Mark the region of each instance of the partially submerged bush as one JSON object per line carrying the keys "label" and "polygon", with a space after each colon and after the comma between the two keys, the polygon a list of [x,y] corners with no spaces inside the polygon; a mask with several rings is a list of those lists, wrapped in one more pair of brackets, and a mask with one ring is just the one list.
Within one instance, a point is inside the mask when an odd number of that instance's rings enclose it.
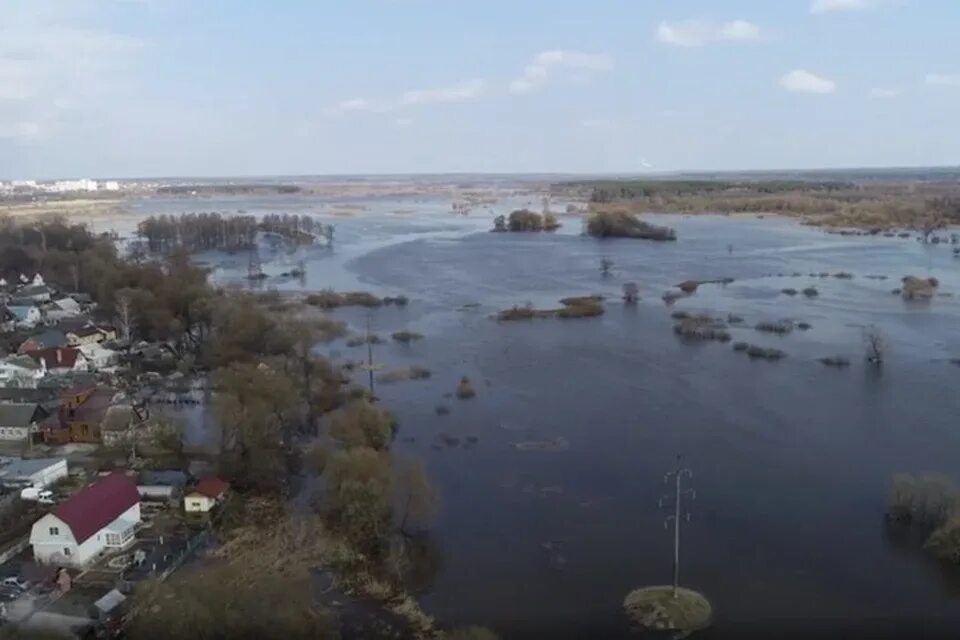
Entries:
{"label": "partially submerged bush", "polygon": [[569,306],[586,305],[600,303],[604,300],[604,297],[600,295],[588,295],[586,296],[577,296],[562,298],[559,302],[565,306]]}
{"label": "partially submerged bush", "polygon": [[384,341],[377,335],[373,333],[368,335],[359,335],[349,338],[346,342],[346,346],[351,347],[355,347],[367,344],[380,344]]}
{"label": "partially submerged bush", "polygon": [[676,233],[673,229],[652,225],[629,213],[622,211],[609,212],[604,211],[593,213],[588,219],[586,225],[586,234],[600,238],[607,238],[616,237],[646,239],[660,241],[676,241]]}
{"label": "partially submerged bush", "polygon": [[960,491],[947,475],[936,473],[929,473],[918,476],[907,474],[896,474],[893,479],[889,496],[888,515],[891,519],[903,522],[909,522],[930,527],[938,527],[954,516],[960,514]]}
{"label": "partially submerged bush", "polygon": [[421,380],[431,378],[431,370],[415,365],[405,368],[392,370],[384,373],[378,376],[378,381],[387,384],[412,380]]}
{"label": "partially submerged bush", "polygon": [[839,272],[834,274],[833,273],[833,277],[839,279],[853,279],[854,275],[847,272]]}
{"label": "partially submerged bush", "polygon": [[383,300],[368,292],[337,292],[328,289],[308,295],[305,300],[307,304],[327,309],[350,306],[377,307],[383,304]]}
{"label": "partially submerged bush", "polygon": [[392,297],[388,295],[382,299],[383,304],[387,305],[406,306],[410,300],[406,296],[402,295]]}
{"label": "partially submerged bush", "polygon": [[904,299],[911,300],[925,300],[930,299],[934,296],[936,288],[939,286],[939,281],[935,278],[930,278],[924,279],[911,276],[907,276],[902,279],[901,295]]}
{"label": "partially submerged bush", "polygon": [[796,323],[796,328],[802,331],[806,331],[812,328],[812,326],[810,323],[803,321]]}
{"label": "partially submerged bush", "polygon": [[519,209],[510,213],[508,219],[501,215],[495,218],[493,231],[500,232],[510,231],[515,232],[528,232],[553,231],[561,226],[555,215],[548,213],[542,215],[527,209]]}
{"label": "partially submerged bush", "polygon": [[682,337],[703,340],[714,340],[722,342],[727,342],[732,339],[724,324],[708,316],[702,315],[689,317],[674,325],[674,333]]}
{"label": "partially submerged bush", "polygon": [[755,329],[762,332],[775,333],[781,335],[785,335],[791,333],[795,327],[790,320],[782,320],[780,321],[768,321],[760,322],[755,325]]}
{"label": "partially submerged bush", "polygon": [[463,376],[460,381],[455,392],[458,399],[469,399],[475,397],[476,392],[469,378],[465,376]]}
{"label": "partially submerged bush", "polygon": [[786,353],[778,349],[772,348],[766,348],[755,345],[749,345],[745,351],[748,356],[752,359],[778,360],[786,357]]}
{"label": "partially submerged bush", "polygon": [[423,339],[423,335],[412,331],[403,330],[403,331],[394,332],[391,336],[394,341],[405,343],[409,343]]}
{"label": "partially submerged bush", "polygon": [[626,303],[631,304],[637,302],[639,298],[639,286],[634,282],[627,282],[622,285],[623,299]]}
{"label": "partially submerged bush", "polygon": [[954,515],[934,531],[927,540],[924,546],[938,558],[943,561],[960,564],[960,515]]}
{"label": "partially submerged bush", "polygon": [[794,296],[798,294],[798,290],[794,288],[786,288],[781,290],[781,293],[786,294],[784,295]]}
{"label": "partially submerged bush", "polygon": [[740,352],[747,351],[750,347],[749,343],[745,342],[738,341],[733,344],[733,350]]}
{"label": "partially submerged bush", "polygon": [[556,315],[557,318],[566,319],[592,317],[603,315],[605,310],[601,303],[593,301],[582,301],[575,304],[569,304],[557,310]]}
{"label": "partially submerged bush", "polygon": [[817,297],[819,294],[818,290],[814,287],[808,287],[804,289],[803,288],[802,293],[807,297]]}
{"label": "partially submerged bush", "polygon": [[818,361],[827,366],[841,368],[850,366],[851,362],[848,358],[841,356],[829,356],[818,359],[820,360]]}

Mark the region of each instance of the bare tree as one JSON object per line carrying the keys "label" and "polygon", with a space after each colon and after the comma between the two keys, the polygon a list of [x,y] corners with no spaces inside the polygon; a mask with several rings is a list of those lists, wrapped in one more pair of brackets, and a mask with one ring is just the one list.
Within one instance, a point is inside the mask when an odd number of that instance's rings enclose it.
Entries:
{"label": "bare tree", "polygon": [[134,292],[128,288],[124,288],[117,292],[115,296],[115,307],[117,315],[117,320],[121,333],[122,339],[128,343],[131,339],[134,320],[132,306]]}
{"label": "bare tree", "polygon": [[878,366],[883,364],[886,349],[886,345],[882,335],[876,326],[872,325],[864,329],[864,338],[867,362]]}

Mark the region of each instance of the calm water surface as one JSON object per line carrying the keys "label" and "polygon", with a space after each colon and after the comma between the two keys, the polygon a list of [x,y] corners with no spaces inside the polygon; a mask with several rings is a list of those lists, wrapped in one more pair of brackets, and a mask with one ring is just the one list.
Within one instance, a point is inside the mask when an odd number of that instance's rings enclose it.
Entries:
{"label": "calm water surface", "polygon": [[[840,237],[779,220],[662,216],[680,235],[676,244],[582,238],[576,217],[557,234],[488,234],[491,211],[454,218],[440,202],[419,205],[416,216],[391,215],[397,204],[339,222],[336,248],[315,248],[297,256],[267,255],[267,272],[305,258],[309,270],[305,281],[270,280],[279,289],[358,288],[412,298],[409,307],[377,309],[370,322],[382,334],[405,327],[427,335],[419,344],[378,346],[375,357],[387,367],[421,364],[434,371],[431,380],[380,386],[378,393],[401,420],[398,447],[423,457],[444,499],[433,535],[444,559],[421,603],[446,623],[489,625],[510,638],[551,632],[558,638],[627,633],[620,602],[636,586],[669,582],[672,543],[658,504],[664,475],[679,452],[694,472],[695,501],[683,533],[682,583],[706,593],[716,608],[715,626],[700,637],[739,637],[744,629],[806,623],[812,630],[835,629],[843,621],[927,630],[960,625],[960,580],[912,546],[899,543],[883,526],[886,493],[892,473],[935,470],[960,475],[960,368],[947,361],[960,356],[960,299],[940,296],[928,304],[908,304],[890,292],[904,275],[937,276],[943,291],[960,293],[960,264],[946,247],[926,247],[911,239]],[[677,309],[742,315],[746,324],[732,330],[735,339],[777,347],[790,354],[783,362],[755,362],[720,343],[685,344],[673,335],[670,311]],[[497,323],[490,315],[512,304],[554,305],[563,296],[591,293],[611,296],[602,319]],[[882,372],[864,366],[862,331],[868,323],[881,329],[890,350]],[[708,285],[668,309],[659,296],[682,279],[734,277],[732,285]],[[754,322],[789,318],[809,322],[813,329],[781,337],[755,332]],[[632,309],[618,302],[620,286],[629,279],[639,283],[644,300]],[[471,401],[446,398],[463,374],[472,378],[479,394]],[[560,451],[522,451],[514,443],[561,438],[568,446]],[[217,278],[237,282],[247,263],[222,259]],[[826,368],[816,358],[837,353],[850,357],[854,366],[841,370]],[[821,294],[816,299],[782,296],[780,289],[815,285]],[[334,357],[358,359],[366,352],[337,343],[324,348]],[[853,273],[854,280],[810,278],[820,271]],[[612,277],[601,278],[598,261],[605,256],[615,263]],[[344,309],[338,315],[362,327],[364,312]],[[437,444],[439,434],[457,437],[458,447]],[[450,416],[434,414],[440,403],[450,406]],[[462,446],[468,436],[479,438],[475,447]]]}

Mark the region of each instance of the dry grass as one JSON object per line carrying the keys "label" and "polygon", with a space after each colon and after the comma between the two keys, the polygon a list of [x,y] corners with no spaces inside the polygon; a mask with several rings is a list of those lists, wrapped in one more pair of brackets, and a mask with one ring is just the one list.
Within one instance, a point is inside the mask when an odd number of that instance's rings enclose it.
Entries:
{"label": "dry grass", "polygon": [[704,628],[709,625],[712,617],[712,608],[706,598],[691,590],[680,588],[675,598],[671,586],[639,588],[629,593],[624,600],[623,606],[627,614],[636,625],[642,629],[659,631],[672,630],[691,632]]}
{"label": "dry grass", "polygon": [[324,290],[319,292],[310,294],[305,298],[305,302],[310,305],[326,309],[331,309],[350,306],[377,307],[382,305],[384,301],[370,293],[366,292],[336,292],[332,290]]}

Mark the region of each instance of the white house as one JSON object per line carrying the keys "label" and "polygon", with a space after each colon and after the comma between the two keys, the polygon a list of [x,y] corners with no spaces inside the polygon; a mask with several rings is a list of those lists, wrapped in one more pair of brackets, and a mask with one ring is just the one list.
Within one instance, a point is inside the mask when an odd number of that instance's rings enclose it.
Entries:
{"label": "white house", "polygon": [[66,458],[43,458],[27,459],[7,457],[0,457],[0,484],[9,487],[27,487],[44,488],[68,476],[68,466]]}
{"label": "white house", "polygon": [[140,497],[135,483],[123,473],[118,472],[107,475],[70,497],[34,523],[30,537],[35,559],[38,563],[83,568],[106,552],[125,548],[133,544],[137,527],[141,521],[140,510]]}
{"label": "white house", "polygon": [[54,347],[28,352],[29,356],[43,365],[49,374],[64,374],[79,371],[89,371],[87,360],[79,349],[69,347],[65,348]]}
{"label": "white house", "polygon": [[202,513],[208,513],[215,505],[224,500],[229,489],[229,483],[216,477],[209,477],[202,480],[192,489],[185,494],[183,499],[184,503],[184,508],[186,512]]}
{"label": "white house", "polygon": [[118,352],[107,348],[97,343],[91,343],[89,344],[81,344],[78,348],[85,358],[87,363],[92,370],[98,370],[110,367],[117,364],[119,356]]}
{"label": "white house", "polygon": [[36,388],[38,381],[46,376],[46,367],[44,361],[37,361],[25,355],[10,356],[0,361],[0,382],[3,386],[23,388]]}
{"label": "white house", "polygon": [[68,297],[53,300],[45,305],[43,310],[46,315],[48,322],[52,323],[71,318],[75,318],[81,315],[82,310],[78,302],[72,298]]}

